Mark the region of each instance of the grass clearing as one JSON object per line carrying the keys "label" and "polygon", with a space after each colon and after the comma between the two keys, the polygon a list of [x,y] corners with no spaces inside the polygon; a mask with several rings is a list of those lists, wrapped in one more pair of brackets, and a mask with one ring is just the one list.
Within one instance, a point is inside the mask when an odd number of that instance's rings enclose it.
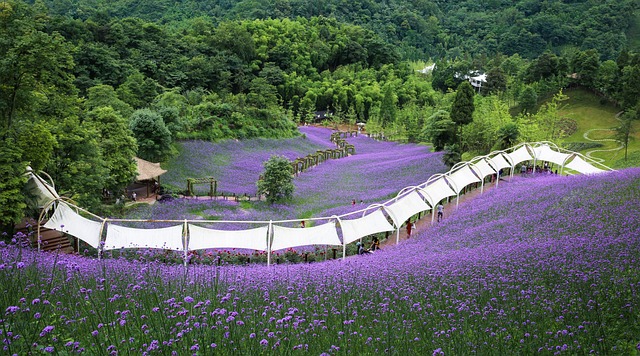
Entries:
{"label": "grass clearing", "polygon": [[[575,133],[559,142],[565,144],[591,142],[584,137],[585,133],[589,132],[588,137],[593,140],[603,140],[614,139],[616,133],[612,129],[620,124],[615,115],[621,110],[609,104],[601,104],[599,97],[589,91],[582,89],[572,89],[565,92],[569,99],[561,107],[559,111],[560,116],[572,119],[577,122],[578,128]],[[623,150],[615,151],[603,151],[615,149],[621,145],[614,141],[599,141],[603,145],[596,150],[604,150],[593,154],[593,157],[604,159],[604,164],[614,168],[624,166],[624,163],[619,160],[625,156]],[[633,125],[634,134],[628,148],[630,154],[640,150],[640,122],[634,122]],[[579,150],[580,153],[585,154],[592,150],[592,148]]]}

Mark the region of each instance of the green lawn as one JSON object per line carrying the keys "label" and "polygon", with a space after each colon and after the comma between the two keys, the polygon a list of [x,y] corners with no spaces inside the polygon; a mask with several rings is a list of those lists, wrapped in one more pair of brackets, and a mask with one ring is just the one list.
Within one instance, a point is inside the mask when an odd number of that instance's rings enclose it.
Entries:
{"label": "green lawn", "polygon": [[[612,105],[600,103],[600,98],[587,90],[579,89],[566,90],[565,94],[570,97],[561,107],[559,111],[560,116],[570,118],[576,121],[578,125],[577,131],[569,137],[563,139],[561,143],[584,142],[590,142],[582,136],[588,131],[594,129],[598,129],[598,131],[591,131],[588,136],[590,139],[610,139],[614,138],[614,131],[603,131],[619,125],[619,121],[615,117],[620,110]],[[624,163],[624,149],[619,151],[599,152],[593,153],[592,157],[604,159],[604,164],[614,168],[631,165],[640,165],[640,161],[636,158],[631,162]],[[636,131],[633,138],[629,144],[628,151],[630,155],[636,152],[640,152],[640,122],[634,122],[633,130]],[[613,149],[619,146],[618,142],[606,141],[602,141],[603,146],[596,149],[601,150]],[[585,154],[593,149],[581,150],[580,153]]]}

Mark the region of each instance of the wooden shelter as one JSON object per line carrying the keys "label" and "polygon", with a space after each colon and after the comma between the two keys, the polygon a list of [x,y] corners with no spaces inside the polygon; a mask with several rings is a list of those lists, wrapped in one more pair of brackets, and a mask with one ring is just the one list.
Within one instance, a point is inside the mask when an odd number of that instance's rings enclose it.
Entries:
{"label": "wooden shelter", "polygon": [[150,185],[153,180],[159,183],[161,175],[167,172],[167,171],[161,168],[159,163],[153,163],[142,159],[138,157],[134,157],[137,167],[137,172],[136,181],[139,182],[145,183],[146,187],[146,197],[149,197],[150,193]]}

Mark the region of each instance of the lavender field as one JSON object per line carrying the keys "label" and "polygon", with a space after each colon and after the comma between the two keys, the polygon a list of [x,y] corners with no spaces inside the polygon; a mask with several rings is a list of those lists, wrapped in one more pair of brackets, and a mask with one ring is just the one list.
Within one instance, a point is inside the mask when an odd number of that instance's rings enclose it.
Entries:
{"label": "lavender field", "polygon": [[637,354],[640,349],[640,209],[640,168],[593,176],[522,178],[503,185],[446,212],[446,220],[428,229],[422,227],[412,239],[374,254],[320,263],[264,266],[178,266],[120,259],[98,260],[68,255],[41,254],[4,244],[0,248],[1,321],[0,326],[3,354],[51,353],[199,355],[222,354],[379,354],[555,354]]}
{"label": "lavender field", "polygon": [[[329,160],[301,174],[294,179],[295,191],[292,201],[275,207],[262,202],[239,203],[222,200],[175,200],[169,203],[140,206],[129,213],[128,218],[152,219],[187,219],[236,220],[240,221],[257,220],[265,221],[329,216],[342,214],[364,208],[361,204],[381,203],[392,197],[405,187],[424,183],[432,174],[445,172],[446,168],[442,162],[442,153],[432,153],[427,146],[382,142],[361,135],[347,138],[348,142],[355,145],[357,154],[341,159]],[[220,144],[198,141],[183,142],[181,155],[165,168],[169,170],[162,178],[163,182],[176,186],[186,185],[186,177],[213,176],[217,178],[220,190],[240,195],[244,194],[255,195],[257,190],[255,182],[263,170],[263,163],[274,153],[293,159],[303,157],[319,149],[336,148],[330,141],[331,129],[307,126],[299,128],[304,137],[285,140],[268,140],[226,141]],[[234,229],[249,228],[245,225],[220,223],[216,227],[224,229]],[[354,207],[351,203],[354,199],[359,203]]]}

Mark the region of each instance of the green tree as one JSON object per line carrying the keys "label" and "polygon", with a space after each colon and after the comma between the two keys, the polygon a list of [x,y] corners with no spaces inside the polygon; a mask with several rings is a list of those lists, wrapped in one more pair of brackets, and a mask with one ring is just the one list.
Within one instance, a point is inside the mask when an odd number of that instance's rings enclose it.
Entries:
{"label": "green tree", "polygon": [[23,155],[22,160],[27,161],[31,168],[36,172],[43,170],[45,166],[51,158],[54,148],[57,144],[55,139],[47,126],[43,123],[24,122],[19,128],[16,128],[16,138],[15,143],[21,148]]}
{"label": "green tree", "polygon": [[136,142],[131,131],[127,125],[126,120],[119,115],[115,110],[110,107],[102,107],[90,111],[87,116],[87,122],[94,128],[98,135],[103,160],[109,173],[105,176],[105,188],[112,192],[117,193],[123,190],[129,183],[133,182],[136,176],[136,165],[133,159],[137,150]]}
{"label": "green tree", "polygon": [[112,86],[101,84],[92,87],[87,90],[87,98],[84,103],[84,105],[87,111],[102,107],[111,107],[123,117],[127,118],[134,112],[130,105],[119,98]]}
{"label": "green tree", "polygon": [[139,109],[134,112],[130,120],[130,128],[138,144],[138,157],[154,162],[160,162],[169,157],[171,150],[172,137],[164,122],[159,114],[149,109]]}
{"label": "green tree", "polygon": [[76,117],[68,117],[59,121],[52,132],[58,144],[55,148],[51,159],[45,170],[52,176],[59,194],[71,198],[83,207],[91,209],[99,207],[101,202],[101,192],[105,185],[105,178],[108,174],[98,140],[98,134],[92,126],[85,122],[80,122]]}
{"label": "green tree", "polygon": [[397,114],[397,107],[396,109],[397,98],[391,85],[387,84],[384,88],[383,94],[383,98],[381,103],[380,112],[380,117],[382,126],[384,127],[395,122]]}
{"label": "green tree", "polygon": [[472,122],[473,118],[473,113],[475,109],[474,100],[475,93],[473,88],[468,81],[463,81],[458,87],[454,100],[452,104],[450,117],[453,122],[460,126],[466,125]]}
{"label": "green tree", "polygon": [[615,137],[623,146],[625,150],[625,154],[624,159],[627,160],[628,154],[628,145],[633,133],[633,129],[632,122],[635,120],[640,119],[639,111],[636,109],[631,109],[624,112],[624,113],[620,118],[620,124],[615,129]]}
{"label": "green tree", "polygon": [[630,108],[636,105],[640,99],[640,85],[637,84],[640,83],[640,63],[635,65],[630,65],[623,68],[622,73],[621,97],[623,106],[625,108]]}
{"label": "green tree", "polygon": [[455,123],[451,120],[447,111],[441,110],[437,111],[426,120],[426,124],[422,132],[422,136],[426,137],[431,143],[436,151],[440,151],[444,149],[446,145],[454,143],[456,138]]}
{"label": "green tree", "polygon": [[289,199],[293,196],[294,188],[291,162],[286,157],[274,155],[268,161],[264,162],[264,171],[261,178],[257,183],[258,192],[265,195],[267,202],[272,204]]}
{"label": "green tree", "polygon": [[19,125],[25,120],[29,120],[35,117],[49,117],[54,118],[60,115],[59,109],[65,110],[68,103],[63,103],[67,96],[75,94],[70,70],[73,66],[72,46],[58,33],[49,34],[44,31],[47,18],[42,7],[29,5],[21,1],[5,1],[0,6],[0,78],[0,135],[5,136],[15,126]]}
{"label": "green tree", "polygon": [[27,163],[21,160],[22,153],[20,149],[11,138],[0,141],[0,230],[6,232],[13,232],[13,226],[21,220],[24,216],[24,211],[26,207],[25,198],[22,191],[27,181],[25,175]]}
{"label": "green tree", "polygon": [[536,91],[532,86],[528,85],[524,89],[520,94],[519,100],[522,113],[530,113],[534,111],[536,107],[538,98]]}
{"label": "green tree", "polygon": [[491,69],[487,74],[487,81],[483,89],[489,94],[493,94],[503,92],[506,90],[507,84],[507,79],[502,69],[498,66]]}

